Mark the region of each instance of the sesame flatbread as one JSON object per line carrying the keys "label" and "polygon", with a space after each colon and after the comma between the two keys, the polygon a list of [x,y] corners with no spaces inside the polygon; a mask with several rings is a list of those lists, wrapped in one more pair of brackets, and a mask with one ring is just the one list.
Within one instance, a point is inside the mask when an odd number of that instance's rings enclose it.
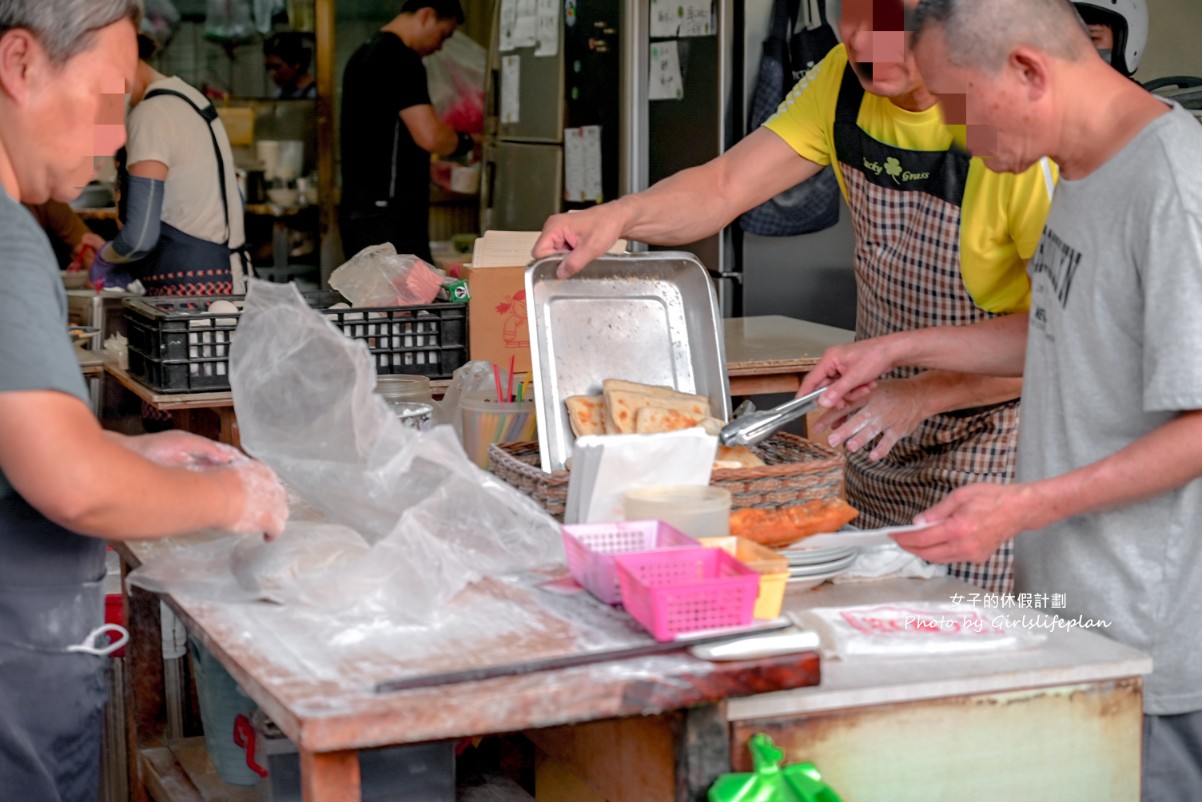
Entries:
{"label": "sesame flatbread", "polygon": [[605,420],[607,416],[604,399],[601,395],[589,396],[578,395],[565,398],[565,404],[568,412],[570,426],[575,436],[598,435],[606,433]]}

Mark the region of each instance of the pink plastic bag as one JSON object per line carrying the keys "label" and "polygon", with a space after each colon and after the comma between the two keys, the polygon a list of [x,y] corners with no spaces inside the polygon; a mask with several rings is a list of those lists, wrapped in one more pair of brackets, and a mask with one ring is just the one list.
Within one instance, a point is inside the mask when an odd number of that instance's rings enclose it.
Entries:
{"label": "pink plastic bag", "polygon": [[428,86],[432,103],[440,119],[459,132],[482,133],[484,117],[484,81],[486,65],[486,50],[460,32],[445,42],[441,50],[425,58]]}
{"label": "pink plastic bag", "polygon": [[432,268],[419,258],[408,254],[398,254],[390,242],[365,248],[333,272],[329,279],[330,286],[339,292],[355,307],[407,306],[431,304],[437,296],[443,276],[442,272]]}

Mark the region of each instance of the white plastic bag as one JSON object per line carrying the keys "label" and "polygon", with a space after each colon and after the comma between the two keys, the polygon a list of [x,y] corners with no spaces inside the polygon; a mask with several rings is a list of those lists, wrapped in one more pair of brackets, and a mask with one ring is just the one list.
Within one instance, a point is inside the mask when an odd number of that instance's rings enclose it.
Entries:
{"label": "white plastic bag", "polygon": [[463,33],[458,33],[445,42],[439,51],[425,57],[424,62],[427,73],[427,83],[431,101],[439,118],[455,130],[470,133],[482,133],[484,118],[484,83],[486,68],[486,50]]}
{"label": "white plastic bag", "polygon": [[1033,627],[1021,610],[988,609],[948,602],[900,602],[889,604],[813,608],[799,613],[800,621],[819,632],[825,656],[836,658],[923,656],[999,651],[1037,646],[1046,639],[1046,634]]}
{"label": "white plastic bag", "polygon": [[[482,361],[470,361],[454,371],[451,383],[445,391],[442,400],[435,402],[434,424],[449,424],[462,441],[462,421],[459,402],[462,397],[494,393],[495,382],[493,362]],[[507,386],[508,378],[506,374],[501,380]]]}
{"label": "white plastic bag", "polygon": [[207,0],[204,28],[205,37],[218,42],[229,43],[240,42],[250,38],[254,33],[252,5],[251,0]]}
{"label": "white plastic bag", "polygon": [[445,275],[441,270],[432,267],[416,256],[398,254],[391,242],[365,247],[330,275],[330,286],[339,292],[355,307],[409,306],[429,304],[435,300]]}
{"label": "white plastic bag", "polygon": [[[437,426],[425,433],[403,426],[374,392],[375,371],[365,345],[347,338],[305,302],[293,285],[252,280],[231,351],[231,384],[244,448],[271,466],[297,497],[324,515],[324,523],[352,528],[371,548],[356,557],[353,538],[337,527],[301,527],[313,541],[294,550],[285,543],[298,524],[292,521],[278,544],[254,549],[266,566],[257,586],[253,576],[235,584],[230,569],[236,547],[249,548],[236,539],[224,539],[206,556],[209,574],[218,565],[235,598],[268,597],[333,610],[361,609],[390,620],[427,621],[453,596],[475,579],[563,561],[558,525],[534,502],[470,461],[449,426]],[[315,572],[288,566],[286,552],[319,554],[328,548],[328,569]],[[163,569],[147,566],[142,586],[174,592],[170,581],[153,584]],[[204,596],[222,600],[214,586]],[[286,577],[305,578],[290,585]]]}

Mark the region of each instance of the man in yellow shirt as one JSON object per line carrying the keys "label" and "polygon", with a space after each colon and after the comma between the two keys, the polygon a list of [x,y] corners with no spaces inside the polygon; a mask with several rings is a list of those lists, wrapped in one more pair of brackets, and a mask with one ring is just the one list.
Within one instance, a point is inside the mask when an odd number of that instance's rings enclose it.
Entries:
{"label": "man in yellow shirt", "polygon": [[[906,49],[902,0],[844,0],[839,26],[843,43],[799,81],[774,117],[719,158],[665,179],[647,190],[582,212],[550,217],[534,250],[535,258],[569,250],[559,271],[563,277],[579,271],[620,237],[663,245],[692,242],[712,234],[744,212],[833,164],[856,231],[857,338],[936,325],[964,325],[1027,308],[1030,293],[1024,262],[1035,251],[1056,179],[1051,165],[1043,161],[1021,175],[998,175],[964,152],[965,129],[947,125]],[[847,493],[864,526],[907,523],[958,486],[977,481],[1008,482],[1012,477],[1021,380],[897,370],[850,410],[826,416],[830,444],[848,448]],[[1005,545],[984,564],[953,564],[949,572],[997,593],[1010,591],[1013,556]]]}

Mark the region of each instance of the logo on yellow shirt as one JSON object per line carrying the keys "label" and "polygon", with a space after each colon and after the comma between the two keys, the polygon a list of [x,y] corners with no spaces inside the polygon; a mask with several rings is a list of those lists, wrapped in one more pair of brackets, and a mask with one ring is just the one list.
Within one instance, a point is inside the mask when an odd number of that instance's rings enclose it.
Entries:
{"label": "logo on yellow shirt", "polygon": [[879,162],[863,157],[863,167],[878,176],[883,172],[887,174],[898,184],[921,180],[930,179],[930,172],[913,173],[905,170],[897,158],[892,156],[887,158],[883,165]]}

